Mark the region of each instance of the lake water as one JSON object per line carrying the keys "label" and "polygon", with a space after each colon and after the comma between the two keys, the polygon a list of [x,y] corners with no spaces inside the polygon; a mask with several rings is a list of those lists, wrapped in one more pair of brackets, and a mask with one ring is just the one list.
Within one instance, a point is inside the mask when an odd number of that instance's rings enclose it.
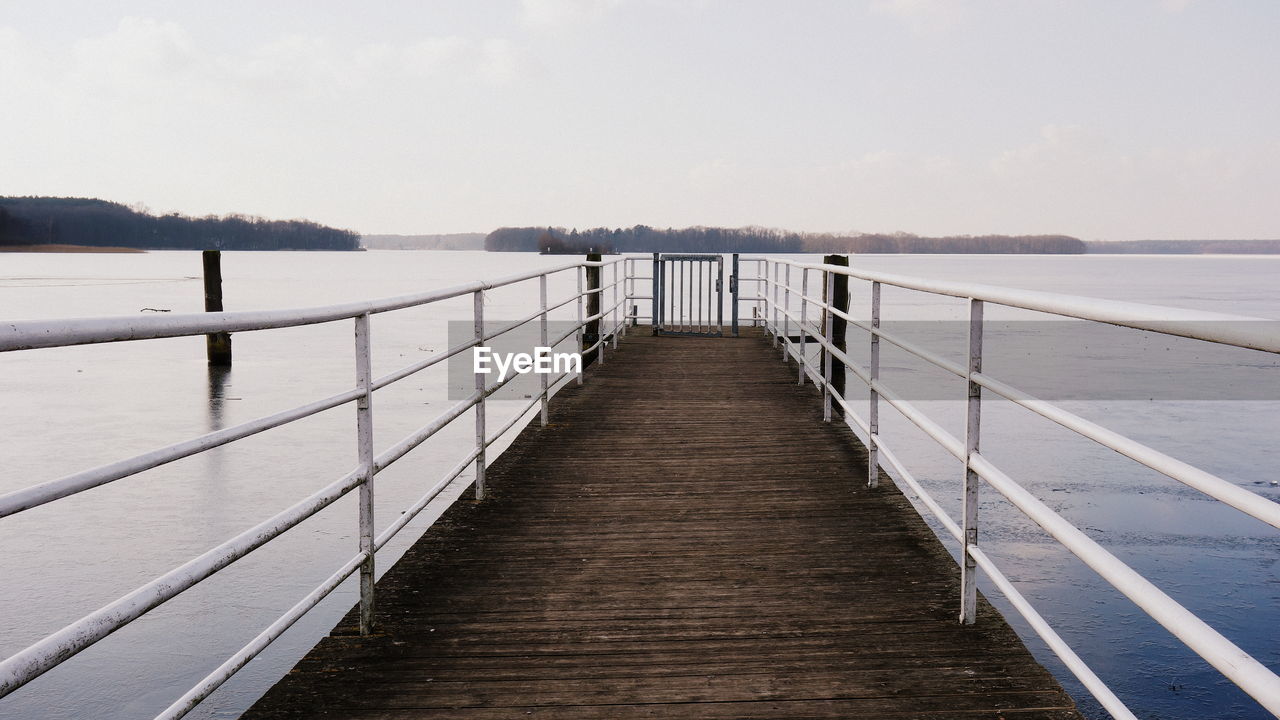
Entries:
{"label": "lake water", "polygon": [[[7,656],[317,490],[355,466],[353,411],[346,407],[0,521],[0,655]],[[235,335],[236,366],[228,373],[210,373],[200,337],[0,354],[3,493],[340,392],[354,381],[349,322]],[[1277,627],[1280,620],[1280,538],[1273,529],[1005,402],[984,406],[983,452],[1042,499],[1266,665],[1280,667]],[[356,507],[352,496],[0,701],[0,718],[150,718],[236,650],[356,552]],[[1061,634],[1142,718],[1265,718],[1269,715],[986,488],[982,508],[982,543]],[[1099,392],[1061,401],[1069,409],[1275,500],[1280,473],[1278,367],[1275,355],[1231,350],[1228,355],[1192,362],[1164,390],[1143,398]],[[1082,256],[857,256],[856,265],[889,271],[1280,319],[1280,257]],[[410,293],[564,262],[528,254],[375,251],[364,253],[223,253],[227,310],[302,307]],[[143,255],[0,255],[0,318],[21,319],[137,314],[147,308],[193,313],[202,309],[199,253],[154,252]],[[350,580],[190,716],[235,718],[327,631],[356,599]],[[389,372],[446,347],[448,321],[470,319],[470,297],[373,318],[374,373]],[[470,449],[474,429],[464,418],[379,476],[377,514],[382,528]],[[449,406],[443,366],[379,391],[374,405],[377,448],[385,448]],[[961,471],[955,461],[887,407],[882,410],[883,433],[924,484],[949,508],[958,510]],[[1105,353],[1079,345],[1044,359],[1001,354],[994,343],[987,367],[1053,367],[1056,383],[1088,384],[1087,363]],[[965,318],[963,302],[885,289],[885,324]],[[513,321],[537,306],[536,282],[489,292],[486,317]],[[918,402],[958,437],[963,433],[963,382],[954,381],[955,396],[921,397]],[[992,597],[1037,654],[1093,716],[1104,716],[998,597]],[[924,383],[930,371],[884,346],[885,381],[904,386]],[[429,511],[378,556],[384,571],[433,516]],[[552,299],[573,293],[573,276],[564,273],[552,282]],[[494,425],[519,407],[509,401],[490,411]],[[1165,376],[1125,357],[1130,374]],[[988,317],[1022,320],[992,308]],[[439,504],[457,496],[466,475]],[[554,318],[574,317],[572,305]],[[863,339],[851,329],[851,348]]]}

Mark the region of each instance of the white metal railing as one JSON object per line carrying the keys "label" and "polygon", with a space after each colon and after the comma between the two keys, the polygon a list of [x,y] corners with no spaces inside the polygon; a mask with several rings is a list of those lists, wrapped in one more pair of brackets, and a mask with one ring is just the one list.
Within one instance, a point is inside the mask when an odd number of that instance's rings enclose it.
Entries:
{"label": "white metal railing", "polygon": [[[539,320],[541,346],[554,348],[574,334],[584,356],[592,352],[603,365],[608,338],[616,349],[618,336],[626,331],[625,305],[636,258],[617,257],[598,262],[578,261],[489,281],[478,281],[414,295],[315,308],[254,312],[232,312],[12,322],[0,323],[0,352],[85,344],[264,330],[347,320],[354,320],[356,387],[304,405],[0,496],[0,518],[39,506],[350,403],[356,403],[358,465],[343,476],[286,509],[0,662],[0,698],[6,695],[304,521],[353,490],[359,488],[359,549],[322,583],[156,717],[169,719],[182,717],[270,644],[347,578],[360,571],[360,632],[370,633],[374,620],[374,565],[376,553],[470,466],[474,468],[475,498],[485,497],[486,450],[539,404],[541,424],[547,424],[549,397],[570,372],[551,378],[541,375],[541,390],[494,434],[488,435],[484,402],[519,374],[486,387],[484,374],[476,373],[475,392],[379,454],[374,452],[372,398],[374,392],[535,320]],[[370,316],[468,295],[473,295],[474,338],[379,378],[371,376]],[[475,447],[382,532],[375,535],[374,498],[375,476],[474,407],[476,426]],[[539,284],[540,308],[517,322],[490,330],[484,320],[484,291],[536,279]],[[577,276],[577,292],[561,302],[548,303],[548,276],[572,270]],[[548,313],[577,302],[575,325],[556,339],[548,336]],[[583,332],[592,322],[602,329],[594,343],[584,348]],[[599,287],[586,289],[582,286],[588,268],[599,268]],[[584,317],[584,300],[593,294],[599,297],[597,313]],[[611,292],[612,305],[605,307],[605,292]],[[604,280],[605,267],[612,270],[608,284]]]}
{"label": "white metal railing", "polygon": [[[980,568],[1099,703],[1117,719],[1135,717],[1054,631],[977,543],[978,480],[983,480],[1134,603],[1273,714],[1280,716],[1280,678],[1043,503],[980,454],[981,392],[986,389],[1266,523],[1280,529],[1279,504],[1004,383],[982,372],[983,310],[987,303],[1280,354],[1280,321],[930,279],[776,258],[752,257],[742,261],[755,263],[762,283],[759,294],[744,299],[761,305],[767,329],[784,357],[796,360],[800,384],[808,377],[823,393],[824,419],[830,422],[833,402],[844,410],[845,422],[864,439],[869,452],[868,485],[875,487],[882,466],[913,492],[961,547],[961,622],[973,623],[976,603],[976,570]],[[881,285],[965,299],[969,304],[968,363],[957,364],[879,327]],[[955,437],[879,379],[881,339],[968,382],[965,438]],[[923,487],[880,435],[878,417],[881,398],[964,464],[962,518],[957,523]],[[870,283],[870,320],[860,319],[839,308],[832,279],[839,274]],[[869,367],[861,367],[832,342],[833,326],[836,317],[868,332],[870,339]],[[864,420],[831,384],[833,360],[842,363],[869,388],[868,417]],[[816,369],[805,354],[806,339],[813,338],[824,352],[822,366]],[[825,279],[825,298],[810,296],[809,275],[812,271]],[[808,306],[820,309],[826,321],[819,328],[808,320]],[[801,275],[799,289],[792,282],[793,269]],[[798,295],[799,315],[794,312],[791,294]]]}

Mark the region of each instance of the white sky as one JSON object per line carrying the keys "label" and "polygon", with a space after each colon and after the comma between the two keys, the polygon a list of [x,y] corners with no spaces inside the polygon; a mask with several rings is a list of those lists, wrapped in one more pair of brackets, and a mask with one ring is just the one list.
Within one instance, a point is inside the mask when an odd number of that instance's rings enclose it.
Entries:
{"label": "white sky", "polygon": [[302,217],[367,233],[485,232],[501,225],[761,225],[811,231],[904,231],[922,233],[1065,233],[1088,239],[1280,237],[1280,3],[1273,0],[477,0],[363,3],[302,0],[0,2],[0,195],[92,196],[192,214],[240,212],[278,218]]}

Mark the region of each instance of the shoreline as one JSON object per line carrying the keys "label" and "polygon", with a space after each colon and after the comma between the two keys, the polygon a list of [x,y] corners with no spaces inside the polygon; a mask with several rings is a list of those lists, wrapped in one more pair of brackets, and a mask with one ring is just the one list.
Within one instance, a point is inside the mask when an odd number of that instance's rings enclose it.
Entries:
{"label": "shoreline", "polygon": [[38,244],[32,245],[0,246],[0,252],[27,253],[147,253],[145,249],[114,246],[94,246],[59,244]]}

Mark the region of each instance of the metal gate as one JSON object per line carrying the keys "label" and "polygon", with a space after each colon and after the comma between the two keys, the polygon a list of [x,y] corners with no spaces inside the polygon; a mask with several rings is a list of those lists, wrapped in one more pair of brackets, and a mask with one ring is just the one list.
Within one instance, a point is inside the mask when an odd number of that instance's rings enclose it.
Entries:
{"label": "metal gate", "polygon": [[[655,334],[719,337],[724,335],[723,316],[724,295],[723,291],[724,257],[718,254],[655,254],[653,278],[656,315],[654,326]],[[735,296],[733,304],[736,311],[736,283],[731,279],[731,290]]]}

